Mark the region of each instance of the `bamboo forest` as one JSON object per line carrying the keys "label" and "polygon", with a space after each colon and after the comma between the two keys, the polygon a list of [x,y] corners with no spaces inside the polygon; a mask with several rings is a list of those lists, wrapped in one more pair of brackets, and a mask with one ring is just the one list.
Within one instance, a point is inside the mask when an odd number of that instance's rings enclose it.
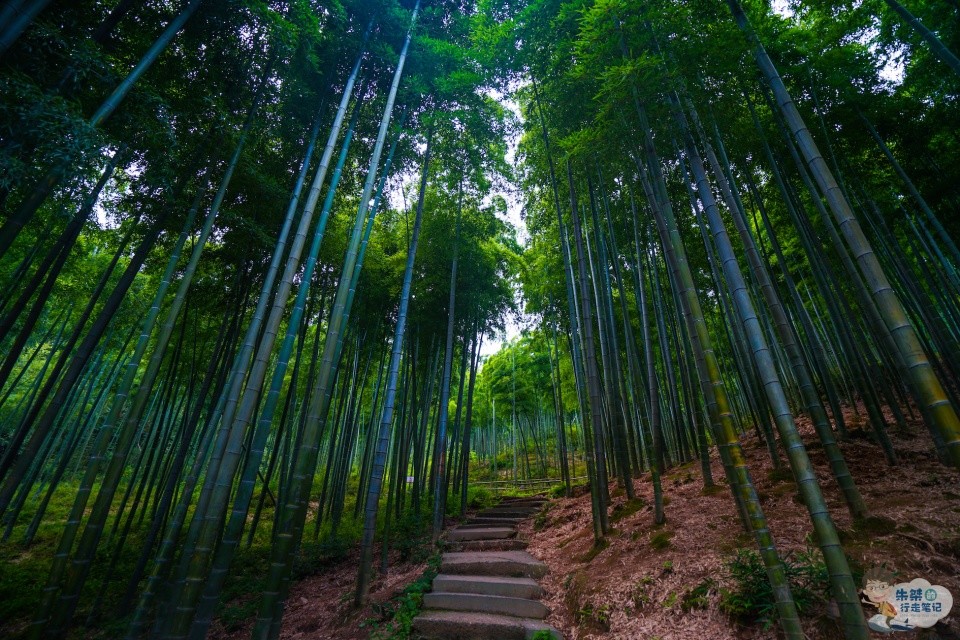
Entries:
{"label": "bamboo forest", "polygon": [[930,640],[960,637],[960,402],[960,3],[948,0],[0,0],[0,637],[32,639],[411,639],[864,640],[893,634]]}

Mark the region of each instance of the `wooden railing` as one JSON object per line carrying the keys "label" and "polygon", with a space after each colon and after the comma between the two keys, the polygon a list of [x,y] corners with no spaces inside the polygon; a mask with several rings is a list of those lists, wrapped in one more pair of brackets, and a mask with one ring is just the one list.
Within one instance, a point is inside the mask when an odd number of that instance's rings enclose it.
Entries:
{"label": "wooden railing", "polygon": [[[471,485],[488,487],[496,492],[514,489],[522,490],[533,489],[540,487],[562,484],[563,480],[560,478],[544,478],[540,479],[519,479],[515,481],[511,479],[487,481],[471,482]],[[580,481],[588,481],[588,476],[575,477],[570,479],[571,484],[576,484]]]}

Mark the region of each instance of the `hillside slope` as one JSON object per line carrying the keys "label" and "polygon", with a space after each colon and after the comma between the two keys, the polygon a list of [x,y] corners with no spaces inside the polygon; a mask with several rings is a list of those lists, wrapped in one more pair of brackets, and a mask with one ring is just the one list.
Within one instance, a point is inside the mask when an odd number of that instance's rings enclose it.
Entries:
{"label": "hillside slope", "polygon": [[[640,502],[627,503],[622,491],[612,485],[611,533],[607,549],[594,549],[589,494],[583,491],[575,498],[556,500],[536,524],[526,524],[530,552],[548,565],[551,571],[543,581],[545,600],[552,612],[547,621],[571,640],[628,638],[632,640],[739,639],[777,638],[777,626],[767,627],[746,616],[736,621],[721,608],[722,595],[737,588],[726,566],[738,549],[755,550],[754,542],[742,532],[717,456],[713,451],[713,474],[722,490],[704,491],[697,462],[672,469],[664,476],[667,522],[663,527],[653,527],[652,492],[648,474],[633,481]],[[800,428],[855,573],[884,562],[904,582],[920,576],[948,588],[956,599],[960,594],[960,472],[942,467],[928,447],[922,424],[910,424],[916,435],[891,433],[901,461],[893,477],[880,450],[864,431],[856,431],[841,447],[873,517],[855,527],[826,468],[826,460],[809,423]],[[750,434],[744,440],[745,452],[780,554],[802,554],[812,549],[812,530],[806,510],[798,500],[789,473],[771,473],[772,466],[764,445]],[[827,603],[819,600],[801,615],[809,638],[826,640],[841,637]],[[952,615],[934,629],[941,638],[960,637],[960,614],[955,606]],[[857,424],[851,411],[847,424]],[[877,613],[865,606],[868,616]]]}

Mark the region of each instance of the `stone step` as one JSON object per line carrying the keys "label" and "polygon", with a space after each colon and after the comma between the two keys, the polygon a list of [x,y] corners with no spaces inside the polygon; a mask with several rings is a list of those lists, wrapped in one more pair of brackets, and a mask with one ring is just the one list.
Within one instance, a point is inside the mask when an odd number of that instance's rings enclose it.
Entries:
{"label": "stone step", "polygon": [[532,511],[536,511],[542,508],[543,504],[513,503],[501,503],[496,505],[486,508],[490,510],[513,510]]}
{"label": "stone step", "polygon": [[521,618],[544,619],[549,613],[548,608],[541,602],[529,599],[485,594],[463,593],[447,593],[434,591],[424,594],[424,608],[433,609],[500,614]]}
{"label": "stone step", "polygon": [[444,552],[442,556],[441,572],[448,574],[460,574],[540,578],[547,573],[547,566],[525,551],[503,551],[471,552]]}
{"label": "stone step", "polygon": [[451,542],[447,541],[444,546],[446,551],[454,552],[477,551],[494,551],[523,550],[528,547],[528,542],[514,538],[494,540],[477,540],[461,542]]}
{"label": "stone step", "polygon": [[498,517],[477,516],[467,519],[467,524],[473,524],[487,526],[511,526],[516,525],[524,521],[527,518],[511,517]]}
{"label": "stone step", "polygon": [[538,631],[547,631],[557,640],[562,640],[562,636],[556,630],[539,620],[480,613],[471,613],[451,611],[424,611],[413,620],[413,638],[424,640],[531,640]]}
{"label": "stone step", "polygon": [[514,507],[523,506],[525,507],[530,506],[539,507],[548,502],[550,500],[535,498],[519,498],[517,499],[503,500],[495,506],[507,506]]}
{"label": "stone step", "polygon": [[502,508],[492,508],[481,511],[477,513],[477,517],[502,517],[519,518],[524,519],[537,513],[540,509],[524,509]]}
{"label": "stone step", "polygon": [[468,593],[492,595],[517,598],[538,599],[543,595],[543,588],[534,580],[530,578],[501,577],[495,576],[439,574],[434,579],[432,586],[433,592],[454,593]]}
{"label": "stone step", "polygon": [[504,539],[516,536],[516,530],[511,527],[464,528],[459,527],[448,532],[447,540],[454,542],[458,541],[485,540]]}
{"label": "stone step", "polygon": [[496,525],[492,525],[485,522],[478,522],[472,523],[468,521],[457,525],[457,529],[479,528],[489,528]]}

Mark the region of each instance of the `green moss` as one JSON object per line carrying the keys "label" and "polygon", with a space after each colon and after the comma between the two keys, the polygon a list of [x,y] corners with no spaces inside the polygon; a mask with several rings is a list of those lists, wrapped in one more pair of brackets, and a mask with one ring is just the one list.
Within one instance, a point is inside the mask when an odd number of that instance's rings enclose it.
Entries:
{"label": "green moss", "polygon": [[656,550],[663,550],[671,546],[671,539],[675,533],[669,530],[662,530],[652,535],[650,539],[650,545]]}
{"label": "green moss", "polygon": [[609,518],[611,523],[615,523],[636,513],[645,507],[648,504],[643,500],[638,497],[616,506],[612,510]]}
{"label": "green moss", "polygon": [[577,561],[584,563],[589,563],[603,551],[609,547],[609,542],[606,538],[602,538],[594,542],[596,543],[584,554]]}

